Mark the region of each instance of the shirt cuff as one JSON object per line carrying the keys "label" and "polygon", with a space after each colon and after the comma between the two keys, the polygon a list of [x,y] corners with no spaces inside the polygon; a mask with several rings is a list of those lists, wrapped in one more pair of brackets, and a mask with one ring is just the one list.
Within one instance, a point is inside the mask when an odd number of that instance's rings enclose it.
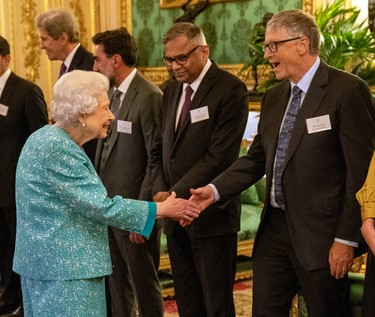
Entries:
{"label": "shirt cuff", "polygon": [[211,203],[218,202],[216,201],[220,200],[220,196],[218,191],[215,185],[213,184],[208,184],[208,187],[209,185],[212,189],[215,197],[215,200]]}
{"label": "shirt cuff", "polygon": [[357,248],[359,244],[360,243],[350,241],[337,238],[334,239],[334,240],[340,243],[351,246]]}

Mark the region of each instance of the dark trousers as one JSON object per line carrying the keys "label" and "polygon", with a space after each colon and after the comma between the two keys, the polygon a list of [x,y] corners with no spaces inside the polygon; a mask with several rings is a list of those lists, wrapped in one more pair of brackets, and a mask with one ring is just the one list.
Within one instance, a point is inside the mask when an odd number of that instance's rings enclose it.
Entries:
{"label": "dark trousers", "polygon": [[173,234],[167,236],[168,244],[168,250],[171,263],[175,294],[179,315],[181,317],[190,317],[194,316],[205,317],[235,317],[235,311],[233,297],[233,290],[236,266],[237,238],[237,233],[227,235],[208,237],[203,237],[189,236],[188,232],[180,226],[176,225]]}
{"label": "dark trousers", "polygon": [[20,279],[19,275],[12,271],[13,259],[15,247],[16,225],[16,212],[15,207],[0,207],[0,273],[3,290],[2,301],[4,304],[8,304],[16,307],[22,304],[22,299]]}
{"label": "dark trousers", "polygon": [[374,254],[369,249],[368,254],[366,268],[365,284],[364,289],[362,307],[362,317],[373,317],[375,313],[375,261]]}
{"label": "dark trousers", "polygon": [[[161,230],[156,223],[150,237],[144,244],[134,244],[129,239],[129,232],[120,229],[109,227],[109,241],[113,268],[113,272],[107,279],[107,306],[109,310],[108,316],[119,317],[162,317],[164,309],[163,301],[157,274],[160,257],[160,238]],[[135,314],[138,309],[138,315]]]}
{"label": "dark trousers", "polygon": [[298,293],[303,295],[306,305],[309,317],[341,317],[346,316],[345,302],[347,278],[337,280],[330,275],[330,270],[328,262],[328,254],[321,254],[327,258],[327,267],[311,271],[304,269],[301,265],[296,256],[291,240],[284,211],[280,209],[272,208],[268,213],[265,225],[257,238],[257,243],[253,259],[253,272],[254,276],[253,285],[253,317],[268,316],[280,317],[289,315],[293,298]]}

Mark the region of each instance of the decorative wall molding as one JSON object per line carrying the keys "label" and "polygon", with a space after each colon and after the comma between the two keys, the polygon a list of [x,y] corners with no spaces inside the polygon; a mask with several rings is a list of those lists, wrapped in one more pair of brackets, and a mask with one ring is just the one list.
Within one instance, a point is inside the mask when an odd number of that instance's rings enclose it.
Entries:
{"label": "decorative wall molding", "polygon": [[119,26],[124,26],[130,32],[128,33],[132,33],[132,4],[131,0],[129,0],[123,1],[119,0],[119,11],[120,15],[119,20],[120,23]]}
{"label": "decorative wall molding", "polygon": [[80,2],[73,0],[69,2],[69,6],[77,18],[80,30],[80,42],[85,48],[89,47],[89,42],[87,36],[87,30],[85,26],[85,16]]}
{"label": "decorative wall molding", "polygon": [[[177,8],[182,6],[188,1],[184,0],[160,0],[160,8],[163,9]],[[210,0],[210,4],[226,2],[231,2],[240,1],[242,0]],[[194,5],[198,3],[198,0],[195,0],[191,1],[190,5]]]}
{"label": "decorative wall molding", "polygon": [[311,14],[312,15],[314,15],[315,11],[317,8],[317,0],[302,0],[302,10]]}
{"label": "decorative wall molding", "polygon": [[[160,86],[162,84],[169,78],[169,74],[166,67],[139,67],[138,69],[144,76],[155,84]],[[248,87],[252,87],[254,85],[254,81],[252,77],[248,73],[240,71],[243,65],[241,64],[221,64],[219,67],[235,75],[244,81]]]}
{"label": "decorative wall molding", "polygon": [[40,56],[39,37],[36,31],[35,24],[35,18],[37,14],[36,5],[35,1],[29,0],[23,0],[21,7],[21,22],[23,25],[23,37],[24,41],[23,50],[25,56],[24,63],[26,70],[25,78],[35,83],[39,78]]}

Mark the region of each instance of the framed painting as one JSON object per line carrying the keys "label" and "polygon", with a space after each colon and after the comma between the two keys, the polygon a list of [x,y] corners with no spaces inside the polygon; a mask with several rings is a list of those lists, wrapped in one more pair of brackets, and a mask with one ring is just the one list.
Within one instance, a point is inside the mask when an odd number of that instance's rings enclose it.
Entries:
{"label": "framed painting", "polygon": [[[187,0],[160,0],[160,8],[163,9],[177,8],[182,6],[188,2]],[[210,0],[209,1],[210,4],[215,3],[231,2],[235,2],[236,0]],[[189,5],[194,5],[198,3],[200,1],[196,0],[192,0]],[[237,0],[238,1],[242,1],[241,0]]]}
{"label": "framed painting", "polygon": [[[147,78],[156,84],[160,85],[168,79],[168,72],[165,66],[159,67],[138,67],[138,70]],[[254,80],[251,76],[247,76],[240,71],[243,65],[244,64],[220,64],[220,67],[242,79],[246,83],[248,87],[254,87]],[[162,9],[166,9],[180,7],[185,4],[188,0],[159,0],[161,10]],[[319,7],[318,0],[301,0],[301,6],[303,10],[311,14]],[[217,3],[249,1],[250,0],[210,0],[210,3]],[[255,111],[259,110],[260,106],[259,102],[254,102],[249,104],[249,109]],[[192,0],[190,4],[197,4],[199,0]]]}

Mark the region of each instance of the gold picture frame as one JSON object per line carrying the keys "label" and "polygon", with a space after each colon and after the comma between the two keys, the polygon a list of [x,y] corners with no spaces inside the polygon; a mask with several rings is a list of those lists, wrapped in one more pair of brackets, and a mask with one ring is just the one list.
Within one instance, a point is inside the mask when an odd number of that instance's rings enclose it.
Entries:
{"label": "gold picture frame", "polygon": [[[181,7],[188,1],[186,0],[160,0],[160,8],[163,9],[168,9]],[[237,0],[209,0],[210,4],[213,3],[234,2]],[[194,0],[188,5],[193,5],[198,3],[198,0]],[[240,1],[242,0],[238,0],[236,1]]]}

